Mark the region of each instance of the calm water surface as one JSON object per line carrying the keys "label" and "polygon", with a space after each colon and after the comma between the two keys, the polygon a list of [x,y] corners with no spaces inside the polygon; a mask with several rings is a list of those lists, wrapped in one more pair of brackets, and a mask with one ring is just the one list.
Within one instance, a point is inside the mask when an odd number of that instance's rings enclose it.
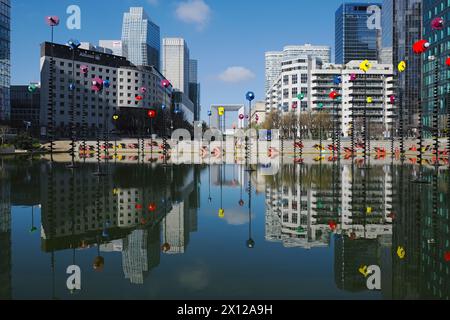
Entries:
{"label": "calm water surface", "polygon": [[[96,164],[84,164],[72,171],[62,164],[39,161],[1,160],[0,165],[0,299],[381,299],[450,299],[450,249],[449,190],[450,182],[447,170],[423,169],[423,184],[411,183],[419,175],[418,167],[395,165],[374,165],[368,170],[350,165],[327,164],[282,166],[275,175],[267,175],[267,168],[258,167],[253,173],[238,165],[192,166],[186,165],[165,167],[147,164],[111,165],[102,168],[108,174],[103,177],[95,176]],[[370,291],[359,267],[377,265],[381,270],[381,290]],[[72,292],[66,288],[66,268],[71,265],[79,265],[82,273],[80,291]],[[399,246],[407,253],[402,260],[397,253]]]}

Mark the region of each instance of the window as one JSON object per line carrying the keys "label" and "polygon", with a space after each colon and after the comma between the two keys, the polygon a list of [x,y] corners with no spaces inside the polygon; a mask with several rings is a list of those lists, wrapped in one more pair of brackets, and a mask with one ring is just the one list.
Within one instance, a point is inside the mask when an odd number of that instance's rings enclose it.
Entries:
{"label": "window", "polygon": [[290,76],[287,75],[283,76],[283,83],[284,85],[288,85],[289,83],[289,77]]}
{"label": "window", "polygon": [[292,75],[292,84],[297,84],[298,82],[298,75]]}
{"label": "window", "polygon": [[308,79],[308,75],[306,74],[301,74],[301,83],[307,83]]}

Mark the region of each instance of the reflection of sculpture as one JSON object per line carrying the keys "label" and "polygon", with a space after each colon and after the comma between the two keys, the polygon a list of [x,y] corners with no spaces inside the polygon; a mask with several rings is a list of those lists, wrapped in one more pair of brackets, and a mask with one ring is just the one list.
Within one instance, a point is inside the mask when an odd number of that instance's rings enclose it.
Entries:
{"label": "reflection of sculpture", "polygon": [[444,19],[442,17],[438,17],[434,19],[433,19],[431,23],[431,26],[433,30],[443,30],[445,26]]}
{"label": "reflection of sculpture", "polygon": [[414,42],[413,48],[413,52],[417,54],[421,54],[426,52],[430,46],[430,43],[426,40],[420,40],[415,43]]}

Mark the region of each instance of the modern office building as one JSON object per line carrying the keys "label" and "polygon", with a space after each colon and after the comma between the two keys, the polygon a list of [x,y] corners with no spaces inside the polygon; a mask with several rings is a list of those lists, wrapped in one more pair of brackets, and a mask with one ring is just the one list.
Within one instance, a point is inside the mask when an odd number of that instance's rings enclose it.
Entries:
{"label": "modern office building", "polygon": [[11,73],[10,50],[10,10],[11,12],[10,0],[0,0],[0,121],[5,120],[9,120],[10,116],[10,85]]}
{"label": "modern office building", "polygon": [[[427,52],[423,56],[422,77],[422,100],[424,111],[424,125],[429,128],[433,127],[433,115],[435,96],[434,92],[436,83],[435,78],[436,69],[439,76],[439,81],[437,84],[437,95],[440,132],[442,133],[446,127],[445,120],[447,112],[446,102],[450,97],[450,83],[448,79],[448,67],[445,60],[450,56],[450,36],[448,23],[450,14],[450,6],[447,0],[423,0],[423,39],[428,40],[430,46]],[[433,30],[431,26],[432,20],[438,17],[443,17],[446,22],[446,26],[441,30]],[[433,60],[428,59],[432,56],[436,58]]]}
{"label": "modern office building", "polygon": [[340,64],[346,64],[353,60],[362,60],[366,59],[376,61],[378,61],[379,53],[381,46],[381,30],[374,27],[369,28],[368,22],[373,12],[367,9],[372,6],[377,6],[381,9],[381,4],[377,3],[364,3],[359,2],[355,3],[343,3],[336,12],[335,17],[335,63]]}
{"label": "modern office building", "polygon": [[[382,63],[389,64],[393,63],[393,56],[392,58],[393,50],[393,45],[394,23],[394,4],[395,0],[383,0],[382,7],[381,18],[382,38],[382,42],[381,55],[379,58],[379,62]],[[390,52],[390,56],[388,55]]]}
{"label": "modern office building", "polygon": [[174,89],[189,95],[190,57],[190,52],[185,40],[181,38],[163,38],[163,74],[171,83]]}
{"label": "modern office building", "polygon": [[201,109],[200,94],[200,84],[198,80],[198,61],[196,60],[191,59],[190,61],[189,74],[189,98],[192,102],[194,105],[194,120],[199,122],[200,118]]}
{"label": "modern office building", "polygon": [[303,45],[293,45],[285,46],[282,51],[271,51],[265,53],[265,73],[266,77],[265,84],[265,94],[269,91],[277,80],[281,73],[282,69],[282,62],[285,60],[289,60],[297,57],[298,56],[309,56],[318,58],[324,63],[331,63],[331,48],[328,46],[320,46],[308,44]]}
{"label": "modern office building", "polygon": [[91,51],[95,51],[100,53],[113,54],[113,52],[111,49],[99,46],[97,46],[89,42],[81,42],[79,48],[80,49],[88,50]]}
{"label": "modern office building", "polygon": [[[170,106],[171,100],[170,93],[162,88],[160,84],[163,77],[155,67],[136,67],[124,57],[80,49],[75,52],[75,74],[72,75],[73,64],[71,51],[68,46],[49,43],[44,43],[41,47],[41,106],[47,106],[49,97],[49,62],[52,51],[56,70],[53,77],[55,85],[54,89],[55,129],[57,136],[69,136],[69,127],[71,119],[71,110],[73,103],[72,96],[74,92],[75,112],[75,123],[78,132],[81,128],[83,123],[87,123],[88,131],[95,133],[95,128],[113,128],[112,117],[115,113],[127,115],[139,112],[135,110],[149,109],[160,107],[165,103]],[[97,77],[110,82],[110,86],[97,93],[92,89],[92,80]],[[48,122],[47,113],[49,108],[41,108],[40,119],[42,133],[45,133]],[[75,90],[72,92],[69,87],[71,83],[75,83]],[[140,90],[143,86],[148,90],[143,95]],[[87,73],[83,74],[81,66],[87,67]]]}
{"label": "modern office building", "polygon": [[122,41],[120,40],[99,40],[99,47],[104,48],[111,50],[112,54],[118,56],[124,56],[123,51]]}
{"label": "modern office building", "polygon": [[35,84],[38,86],[35,92],[29,92],[28,85],[15,85],[11,86],[11,125],[16,128],[23,128],[29,130],[33,132],[39,131],[40,114],[40,89],[38,84]]}
{"label": "modern office building", "polygon": [[136,66],[152,66],[159,70],[160,70],[160,29],[148,16],[142,7],[131,7],[129,12],[124,13],[122,31],[122,44],[123,54],[130,62]]}
{"label": "modern office building", "polygon": [[403,118],[406,132],[411,133],[418,125],[418,112],[421,101],[422,77],[422,57],[412,52],[412,44],[422,38],[422,0],[402,0],[404,1],[393,0],[393,39],[393,63],[396,67],[402,61],[407,62],[407,72],[400,73],[395,67],[397,89],[396,96],[397,100],[396,107],[399,111],[398,116]]}

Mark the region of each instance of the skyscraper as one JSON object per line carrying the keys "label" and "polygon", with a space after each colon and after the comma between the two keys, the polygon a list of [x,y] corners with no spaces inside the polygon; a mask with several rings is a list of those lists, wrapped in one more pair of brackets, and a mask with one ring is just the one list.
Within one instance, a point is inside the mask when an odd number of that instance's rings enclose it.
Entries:
{"label": "skyscraper", "polygon": [[10,0],[0,0],[0,121],[9,119],[10,113],[10,76],[11,78],[10,69]]}
{"label": "skyscraper", "polygon": [[200,84],[198,80],[198,61],[196,60],[191,59],[189,65],[190,65],[189,70],[189,99],[193,102],[194,106],[194,120],[197,121],[200,119]]}
{"label": "skyscraper", "polygon": [[270,52],[266,52],[265,55],[265,93],[267,93],[270,89],[281,73],[281,62],[283,57],[283,53],[278,51],[272,51]]}
{"label": "skyscraper", "polygon": [[155,23],[151,21],[142,7],[131,7],[129,12],[124,13],[122,32],[122,47],[124,56],[136,66],[153,66],[160,70],[160,28]]}
{"label": "skyscraper", "polygon": [[[412,48],[413,43],[422,38],[422,10],[421,6],[422,0],[390,0],[392,11],[392,33],[393,63],[395,67],[402,61],[406,61],[407,65],[407,72],[397,73],[397,109],[402,110],[401,114],[397,113],[403,117],[406,128],[410,129],[417,126],[418,121],[417,116],[420,103],[421,81],[422,76],[421,67],[421,56],[413,53]],[[384,34],[391,30],[383,30]]]}
{"label": "skyscraper", "polygon": [[189,49],[184,39],[180,38],[163,38],[163,74],[171,83],[174,89],[182,92],[187,95],[189,94],[190,54]]}
{"label": "skyscraper", "polygon": [[[446,60],[450,55],[450,36],[448,22],[450,14],[450,7],[447,0],[423,0],[423,39],[428,40],[430,46],[427,52],[423,58],[423,69],[422,79],[423,87],[422,91],[424,114],[424,125],[427,127],[432,127],[432,115],[434,107],[434,98],[435,72],[436,64],[438,67],[439,79],[437,96],[439,109],[439,119],[441,131],[445,125],[444,120],[447,112],[446,101],[450,101],[450,85],[448,78],[448,68],[446,65]],[[446,26],[441,30],[432,30],[431,25],[432,20],[438,17],[442,17],[446,22]],[[435,60],[429,62],[429,56],[435,56]]]}
{"label": "skyscraper", "polygon": [[374,13],[367,9],[372,6],[377,6],[381,9],[381,4],[377,3],[345,3],[340,6],[335,15],[335,62],[338,64],[345,64],[353,60],[378,60],[379,54],[381,47],[381,31],[369,24],[370,19]]}

